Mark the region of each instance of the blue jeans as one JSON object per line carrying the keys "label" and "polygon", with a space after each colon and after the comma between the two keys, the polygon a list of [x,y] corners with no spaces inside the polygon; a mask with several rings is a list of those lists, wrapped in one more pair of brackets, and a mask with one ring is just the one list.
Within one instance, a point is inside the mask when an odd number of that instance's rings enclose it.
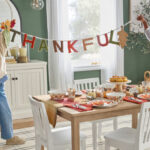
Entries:
{"label": "blue jeans", "polygon": [[13,136],[13,132],[12,117],[11,112],[8,104],[6,95],[4,89],[4,83],[8,78],[9,77],[5,76],[4,77],[0,79],[0,118],[1,134],[1,138],[6,139],[6,140],[12,138]]}

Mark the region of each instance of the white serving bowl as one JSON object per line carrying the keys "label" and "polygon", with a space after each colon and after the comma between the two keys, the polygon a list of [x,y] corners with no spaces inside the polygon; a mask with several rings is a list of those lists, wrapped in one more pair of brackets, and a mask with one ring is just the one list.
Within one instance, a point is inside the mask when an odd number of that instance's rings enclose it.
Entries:
{"label": "white serving bowl", "polygon": [[120,102],[124,99],[122,98],[126,96],[126,94],[122,92],[110,92],[112,93],[107,93],[106,95],[108,99],[114,100]]}

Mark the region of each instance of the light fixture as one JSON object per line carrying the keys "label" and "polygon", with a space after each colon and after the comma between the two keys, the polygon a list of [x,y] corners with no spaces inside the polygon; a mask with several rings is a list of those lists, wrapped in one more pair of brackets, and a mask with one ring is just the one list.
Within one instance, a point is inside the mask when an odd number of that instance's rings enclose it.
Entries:
{"label": "light fixture", "polygon": [[35,10],[39,10],[43,9],[44,5],[44,4],[43,0],[32,0],[31,5],[31,7]]}

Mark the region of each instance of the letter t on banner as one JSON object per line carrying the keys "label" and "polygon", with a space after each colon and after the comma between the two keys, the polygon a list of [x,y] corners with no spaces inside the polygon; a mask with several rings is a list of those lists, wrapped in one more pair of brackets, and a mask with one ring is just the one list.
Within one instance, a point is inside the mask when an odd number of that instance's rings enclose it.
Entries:
{"label": "letter t on banner", "polygon": [[25,46],[27,42],[30,43],[31,43],[31,48],[34,48],[35,40],[36,38],[34,36],[32,40],[28,40],[27,38],[27,34],[24,34],[24,37],[23,44],[21,45]]}

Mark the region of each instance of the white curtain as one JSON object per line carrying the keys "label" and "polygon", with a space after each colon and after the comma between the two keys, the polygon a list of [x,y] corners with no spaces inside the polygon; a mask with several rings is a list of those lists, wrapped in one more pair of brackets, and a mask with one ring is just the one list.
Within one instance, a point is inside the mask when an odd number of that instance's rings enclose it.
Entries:
{"label": "white curtain", "polygon": [[[109,44],[109,45],[105,47],[101,47],[101,63],[102,67],[101,78],[102,83],[104,83],[113,75],[123,75],[124,73],[124,50],[122,49],[118,46],[113,44]],[[101,21],[101,25],[100,30],[101,28],[101,34],[106,33],[113,29],[115,29],[123,25],[123,0],[101,0],[101,15],[100,17]],[[114,36],[113,40],[117,41],[117,32],[119,31],[114,31]],[[110,33],[109,36],[110,38]]]}
{"label": "white curtain", "polygon": [[[51,41],[49,41],[48,46],[49,44],[48,55],[48,62],[49,78],[50,90],[54,89],[65,90],[70,87],[72,86],[73,80],[73,73],[72,71],[70,58],[68,53],[67,52],[66,43],[63,44],[65,44],[64,48],[65,52],[63,53],[59,52],[55,53],[53,49],[53,46]],[[50,39],[59,40],[63,40],[68,39],[69,36],[68,31],[68,12],[66,8],[67,8],[67,0],[59,1],[61,0],[46,0],[47,18],[48,34],[48,38]]]}

